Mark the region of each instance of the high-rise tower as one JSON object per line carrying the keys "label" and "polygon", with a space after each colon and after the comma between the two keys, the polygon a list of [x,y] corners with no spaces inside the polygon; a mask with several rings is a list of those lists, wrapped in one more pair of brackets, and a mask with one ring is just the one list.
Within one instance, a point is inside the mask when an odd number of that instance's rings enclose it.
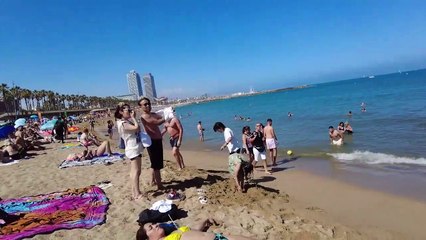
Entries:
{"label": "high-rise tower", "polygon": [[143,79],[145,92],[145,96],[151,100],[152,101],[156,100],[153,98],[157,98],[157,95],[155,85],[154,78],[151,73],[149,73],[145,75],[144,74]]}
{"label": "high-rise tower", "polygon": [[127,79],[128,83],[129,93],[134,95],[135,96],[135,100],[138,100],[143,94],[141,80],[139,75],[135,70],[131,70],[127,75]]}

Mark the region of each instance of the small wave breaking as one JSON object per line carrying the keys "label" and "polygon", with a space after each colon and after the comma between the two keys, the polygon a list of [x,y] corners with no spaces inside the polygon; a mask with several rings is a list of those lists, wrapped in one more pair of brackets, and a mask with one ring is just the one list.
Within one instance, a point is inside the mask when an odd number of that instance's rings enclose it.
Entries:
{"label": "small wave breaking", "polygon": [[357,150],[351,153],[329,153],[327,154],[342,162],[364,163],[367,164],[404,164],[419,165],[426,166],[426,158],[401,157],[390,154],[381,153],[377,153],[366,151],[359,151]]}

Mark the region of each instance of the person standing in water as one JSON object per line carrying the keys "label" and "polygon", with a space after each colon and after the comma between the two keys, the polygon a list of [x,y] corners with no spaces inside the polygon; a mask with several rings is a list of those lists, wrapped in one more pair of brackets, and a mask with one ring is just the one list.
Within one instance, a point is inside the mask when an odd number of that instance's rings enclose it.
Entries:
{"label": "person standing in water", "polygon": [[267,119],[267,124],[264,129],[263,132],[265,137],[265,141],[267,149],[269,149],[270,156],[272,161],[272,165],[274,166],[278,165],[276,164],[277,154],[277,149],[278,141],[273,127],[272,126],[272,119]]}
{"label": "person standing in water", "polygon": [[197,128],[199,136],[199,140],[202,142],[204,142],[204,132],[205,130],[202,126],[201,121],[199,121],[197,125]]}

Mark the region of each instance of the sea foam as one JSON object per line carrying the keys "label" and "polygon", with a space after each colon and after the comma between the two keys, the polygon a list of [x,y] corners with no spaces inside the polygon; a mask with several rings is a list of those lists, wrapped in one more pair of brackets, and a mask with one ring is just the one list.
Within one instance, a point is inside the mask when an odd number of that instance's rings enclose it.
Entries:
{"label": "sea foam", "polygon": [[426,158],[401,157],[389,154],[381,153],[376,153],[368,151],[359,151],[357,150],[351,153],[329,153],[329,155],[342,162],[364,163],[367,164],[406,164],[419,165],[426,166]]}

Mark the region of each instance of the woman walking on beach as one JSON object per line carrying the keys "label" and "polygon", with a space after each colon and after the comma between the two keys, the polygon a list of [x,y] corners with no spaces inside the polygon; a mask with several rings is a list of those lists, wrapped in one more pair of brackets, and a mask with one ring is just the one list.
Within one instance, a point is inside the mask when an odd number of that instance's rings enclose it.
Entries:
{"label": "woman walking on beach", "polygon": [[115,117],[117,121],[118,132],[120,136],[124,141],[125,149],[125,156],[131,160],[131,167],[130,174],[132,190],[132,195],[135,200],[140,198],[144,196],[140,190],[139,184],[139,180],[141,173],[141,145],[139,136],[140,128],[135,118],[135,112],[131,110],[130,106],[127,104],[122,105],[118,105],[115,112]]}

